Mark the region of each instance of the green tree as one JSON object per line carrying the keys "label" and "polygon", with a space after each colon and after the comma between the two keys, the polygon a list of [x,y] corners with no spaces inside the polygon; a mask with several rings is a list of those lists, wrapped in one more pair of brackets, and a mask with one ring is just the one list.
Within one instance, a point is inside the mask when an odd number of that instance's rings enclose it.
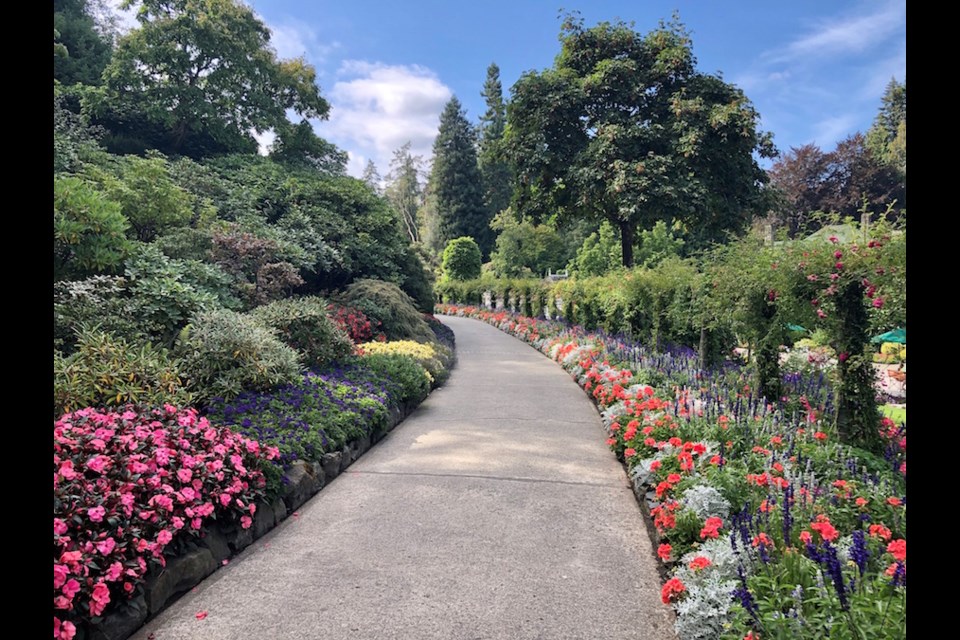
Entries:
{"label": "green tree", "polygon": [[464,281],[479,278],[481,271],[481,253],[479,247],[472,237],[464,236],[450,241],[443,251],[442,264],[444,279],[451,280]]}
{"label": "green tree", "polygon": [[112,131],[128,138],[131,148],[138,143],[172,153],[196,157],[232,150],[254,152],[257,146],[250,132],[259,133],[285,125],[287,109],[305,118],[326,118],[330,107],[315,84],[316,71],[302,59],[279,60],[270,45],[270,31],[249,7],[234,0],[123,0],[122,8],[140,4],[137,18],[141,26],[120,39],[111,62],[104,71],[106,90],[90,96],[87,107]]}
{"label": "green tree", "polygon": [[284,120],[275,127],[276,137],[270,149],[270,157],[287,165],[309,168],[329,175],[345,175],[348,155],[333,144],[316,135],[312,126],[307,120],[303,120],[295,125]]}
{"label": "green tree", "polygon": [[866,136],[866,145],[875,157],[899,170],[901,174],[905,175],[906,169],[906,85],[893,78],[888,84],[881,100],[882,104],[874,121]]}
{"label": "green tree", "polygon": [[550,224],[535,224],[528,220],[519,220],[508,207],[497,214],[491,224],[492,228],[498,232],[495,251],[491,255],[491,261],[495,274],[500,277],[544,276],[548,270],[557,270],[562,268],[566,262],[565,242],[560,233]]}
{"label": "green tree", "polygon": [[386,197],[400,215],[402,223],[410,242],[415,243],[420,241],[420,233],[418,217],[418,211],[424,201],[420,181],[423,164],[423,157],[412,155],[410,151],[411,145],[409,141],[394,152],[390,167],[390,172],[387,177]]}
{"label": "green tree", "polygon": [[54,57],[54,79],[65,85],[80,83],[88,85],[98,85],[101,81],[101,75],[111,57],[111,39],[102,27],[97,24],[94,13],[94,3],[89,0],[53,0],[55,40],[65,54]]}
{"label": "green tree", "polygon": [[697,72],[688,33],[675,19],[644,36],[622,22],[600,24],[587,30],[577,16],[566,16],[561,31],[562,48],[552,69],[524,74],[514,86],[508,112],[507,136],[511,159],[517,171],[517,204],[522,215],[545,216],[557,211],[562,217],[605,219],[620,230],[622,264],[632,266],[635,229],[652,227],[654,221],[680,218],[694,242],[703,243],[742,229],[762,203],[761,185],[767,180],[754,155],[771,156],[774,152],[769,136],[757,131],[758,114],[740,90],[717,77]]}
{"label": "green tree", "polygon": [[383,190],[380,184],[382,180],[376,165],[372,159],[368,160],[363,172],[361,179],[368,187],[378,195],[383,195]]}
{"label": "green tree", "polygon": [[454,96],[447,104],[440,118],[438,134],[433,147],[434,156],[430,179],[432,192],[436,199],[436,213],[438,217],[438,235],[434,249],[438,249],[454,238],[469,236],[476,241],[484,257],[488,256],[493,243],[489,212],[483,201],[482,180],[477,160],[475,131],[468,121],[459,100]]}
{"label": "green tree", "polygon": [[509,206],[512,189],[510,169],[504,154],[503,141],[506,124],[506,108],[503,98],[498,66],[494,62],[488,67],[486,80],[481,93],[485,100],[487,109],[480,119],[478,156],[484,191],[484,202],[491,214],[495,215]]}

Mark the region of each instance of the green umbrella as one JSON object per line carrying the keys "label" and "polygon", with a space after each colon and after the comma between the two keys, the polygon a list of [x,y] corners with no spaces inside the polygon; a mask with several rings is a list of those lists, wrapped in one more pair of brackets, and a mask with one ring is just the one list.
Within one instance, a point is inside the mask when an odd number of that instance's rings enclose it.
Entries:
{"label": "green umbrella", "polygon": [[871,343],[878,343],[889,342],[893,343],[906,344],[906,332],[905,328],[898,328],[876,336],[871,339]]}
{"label": "green umbrella", "polygon": [[806,330],[805,328],[799,325],[793,324],[789,324],[789,323],[786,325],[788,329],[792,331],[805,332]]}

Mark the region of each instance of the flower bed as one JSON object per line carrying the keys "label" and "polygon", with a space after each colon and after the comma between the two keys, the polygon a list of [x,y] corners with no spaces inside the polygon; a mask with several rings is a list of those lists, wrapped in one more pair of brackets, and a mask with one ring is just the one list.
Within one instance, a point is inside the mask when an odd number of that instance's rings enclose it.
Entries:
{"label": "flower bed", "polygon": [[182,410],[168,405],[164,409],[140,410],[131,406],[116,412],[83,409],[65,415],[54,425],[54,637],[72,638],[81,617],[97,623],[111,601],[126,599],[142,589],[149,568],[166,566],[166,556],[181,550],[189,539],[196,539],[211,520],[234,522],[244,529],[251,527],[257,500],[264,496],[265,480],[259,469],[260,463],[277,457],[278,451],[221,427],[215,427],[191,409]]}
{"label": "flower bed", "polygon": [[626,463],[636,494],[654,523],[658,555],[668,573],[661,597],[678,612],[676,629],[681,639],[802,637],[807,638],[893,638],[905,636],[906,562],[905,427],[883,420],[884,458],[841,444],[825,416],[832,415],[832,390],[822,375],[787,374],[784,380],[784,396],[771,403],[751,389],[746,371],[733,365],[710,371],[700,370],[692,352],[681,350],[656,353],[624,337],[587,333],[576,327],[470,307],[441,306],[437,312],[479,318],[533,345],[566,368],[598,405],[611,449]]}

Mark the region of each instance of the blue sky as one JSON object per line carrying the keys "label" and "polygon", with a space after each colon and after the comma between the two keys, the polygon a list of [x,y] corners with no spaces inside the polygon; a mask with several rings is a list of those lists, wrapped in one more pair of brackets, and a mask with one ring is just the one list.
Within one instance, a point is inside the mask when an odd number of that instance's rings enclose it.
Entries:
{"label": "blue sky", "polygon": [[557,53],[561,10],[579,10],[586,26],[619,19],[633,23],[636,30],[644,34],[675,11],[691,33],[699,69],[739,85],[761,114],[761,128],[772,133],[780,151],[813,142],[828,150],[840,139],[870,126],[890,77],[906,81],[906,0],[772,2],[751,0],[713,2],[706,0],[594,0],[577,5],[571,0],[489,0],[480,3],[433,0],[390,1],[360,0],[338,1],[256,0],[248,2],[273,31],[272,42],[281,57],[303,56],[316,67],[322,94],[333,104],[329,120],[315,123],[316,132],[350,153],[349,173],[359,175],[370,158],[385,176],[393,150],[410,140],[414,153],[429,157],[442,108],[452,94],[459,98],[474,123],[486,108],[480,93],[489,63],[498,63],[505,95],[524,71],[550,68]]}

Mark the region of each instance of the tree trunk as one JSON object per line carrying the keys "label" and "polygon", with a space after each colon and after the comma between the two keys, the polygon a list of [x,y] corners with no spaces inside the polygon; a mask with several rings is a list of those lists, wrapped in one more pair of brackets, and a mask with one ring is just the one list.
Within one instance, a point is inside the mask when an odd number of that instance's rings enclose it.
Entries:
{"label": "tree trunk", "polygon": [[628,222],[620,222],[619,226],[621,234],[622,256],[622,260],[623,266],[629,268],[633,266],[633,254],[634,228],[633,224]]}

